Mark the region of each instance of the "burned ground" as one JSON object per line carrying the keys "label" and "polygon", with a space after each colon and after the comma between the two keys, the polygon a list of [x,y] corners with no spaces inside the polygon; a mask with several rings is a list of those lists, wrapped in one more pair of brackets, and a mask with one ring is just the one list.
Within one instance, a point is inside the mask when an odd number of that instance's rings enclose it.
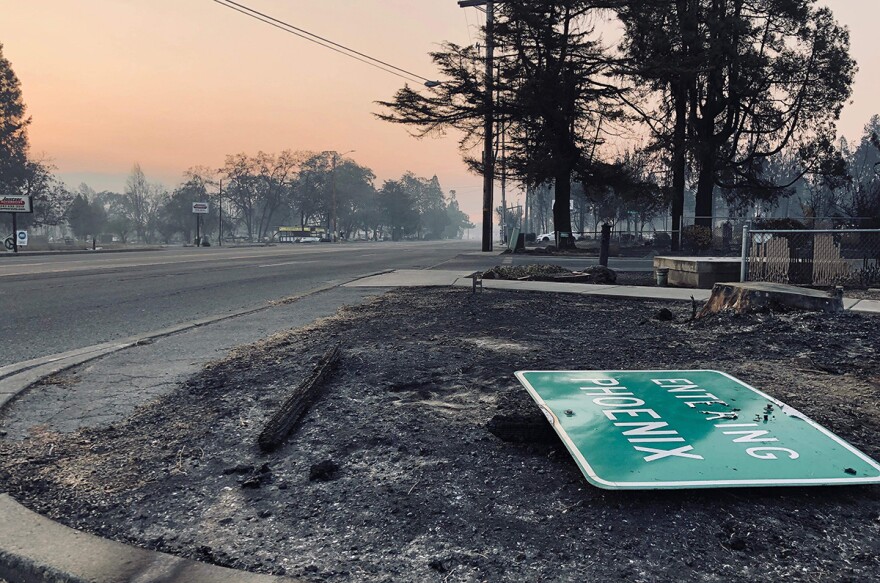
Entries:
{"label": "burned ground", "polygon": [[[730,581],[861,581],[880,580],[880,486],[647,492],[611,492],[589,486],[561,444],[505,444],[487,431],[486,424],[495,414],[536,410],[512,373],[522,369],[714,369],[726,371],[799,409],[873,457],[880,457],[880,376],[878,318],[850,314],[787,314],[721,315],[690,322],[691,305],[544,294],[459,290],[404,290],[390,293],[318,324],[242,348],[121,424],[64,435],[34,427],[28,440],[0,439],[0,485],[21,502],[63,523],[124,542],[242,569],[289,574],[306,580],[447,581]],[[266,456],[255,442],[267,418],[330,345],[341,343],[341,364],[285,446]],[[668,307],[675,319],[663,322],[652,316]],[[76,382],[76,370],[57,378],[55,382]]]}

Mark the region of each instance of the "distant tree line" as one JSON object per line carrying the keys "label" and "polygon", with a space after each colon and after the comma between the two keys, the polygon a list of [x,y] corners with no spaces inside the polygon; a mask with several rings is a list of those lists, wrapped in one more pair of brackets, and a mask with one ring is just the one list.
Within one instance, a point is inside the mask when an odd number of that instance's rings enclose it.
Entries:
{"label": "distant tree line", "polygon": [[346,236],[373,239],[424,239],[461,238],[465,229],[473,227],[465,213],[461,211],[454,192],[445,194],[436,176],[428,179],[407,172],[399,180],[388,180],[377,188],[373,171],[333,152],[284,151],[280,153],[238,154],[227,156],[224,166],[218,170],[197,166],[185,171],[182,182],[172,190],[148,180],[139,164],[134,164],[123,192],[96,192],[84,183],[73,192],[54,176],[52,165],[31,158],[27,133],[29,123],[19,81],[0,47],[0,194],[33,195],[35,212],[17,217],[20,227],[69,226],[76,237],[100,239],[111,238],[121,242],[166,243],[195,240],[196,220],[191,208],[194,202],[210,202],[213,211],[202,217],[202,235],[215,235],[221,230],[229,236],[237,234],[252,241],[271,239],[279,226],[321,226],[328,235],[334,230]]}
{"label": "distant tree line", "polygon": [[387,180],[379,189],[374,185],[375,177],[371,170],[347,158],[338,158],[335,154],[285,151],[278,154],[230,155],[220,171],[195,166],[185,173],[183,182],[171,191],[148,181],[139,165],[134,165],[123,193],[95,192],[83,183],[75,193],[64,217],[77,237],[109,235],[122,242],[163,243],[194,240],[196,220],[191,208],[194,202],[209,202],[212,211],[202,217],[201,235],[214,236],[219,233],[221,203],[223,212],[223,233],[253,241],[272,240],[280,226],[320,226],[328,236],[332,234],[334,216],[340,237],[379,240],[461,238],[465,229],[473,227],[465,213],[461,211],[454,193],[445,194],[436,177],[425,179],[406,172],[399,180]]}

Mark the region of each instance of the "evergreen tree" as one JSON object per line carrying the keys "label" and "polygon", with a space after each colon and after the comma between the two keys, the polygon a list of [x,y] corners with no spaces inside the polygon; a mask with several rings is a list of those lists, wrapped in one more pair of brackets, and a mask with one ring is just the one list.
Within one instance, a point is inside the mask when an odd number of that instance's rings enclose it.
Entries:
{"label": "evergreen tree", "polygon": [[[497,96],[491,109],[496,123],[506,128],[509,146],[506,157],[509,170],[524,184],[535,185],[551,182],[555,185],[554,225],[557,232],[571,234],[571,183],[575,174],[591,176],[600,119],[616,116],[615,110],[607,102],[617,93],[605,77],[609,72],[610,60],[593,35],[593,22],[598,10],[607,3],[589,0],[537,0],[529,2],[504,2],[496,5],[497,17],[494,40],[503,50],[497,61]],[[483,118],[487,114],[482,77],[483,60],[476,48],[445,43],[442,50],[431,55],[446,80],[423,94],[405,86],[389,102],[379,102],[386,110],[379,118],[417,128],[417,136],[441,134],[450,128],[462,131],[460,145],[466,160],[473,169],[482,171],[482,162],[470,157],[470,150],[483,138]]]}
{"label": "evergreen tree", "polygon": [[90,237],[96,238],[102,233],[107,221],[107,215],[103,205],[96,200],[90,200],[83,194],[79,192],[74,198],[67,210],[66,215],[67,222],[77,237],[84,238]]}
{"label": "evergreen tree", "polygon": [[849,55],[849,33],[835,21],[829,9],[816,6],[816,0],[632,0],[621,2],[617,10],[625,26],[624,48],[629,59],[620,70],[662,95],[660,112],[648,112],[631,103],[655,131],[661,143],[668,144],[672,151],[673,229],[678,230],[683,203],[688,160],[692,161],[697,175],[696,208],[698,223],[709,226],[715,189],[717,185],[733,192],[741,189],[751,197],[757,190],[791,186],[774,184],[765,174],[766,160],[791,147],[799,153],[804,171],[834,173],[842,168],[833,148],[836,121],[850,93],[856,65]]}
{"label": "evergreen tree", "polygon": [[26,114],[26,107],[23,100],[20,83],[9,62],[3,55],[3,45],[0,43],[0,194],[15,194],[20,192],[26,187],[32,172],[28,162],[28,151],[29,147],[27,128],[31,120]]}

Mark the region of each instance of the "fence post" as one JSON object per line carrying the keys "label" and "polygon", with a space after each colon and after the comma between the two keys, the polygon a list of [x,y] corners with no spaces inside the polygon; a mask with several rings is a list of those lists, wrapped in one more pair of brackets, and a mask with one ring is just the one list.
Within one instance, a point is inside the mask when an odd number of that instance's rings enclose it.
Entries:
{"label": "fence post", "polygon": [[611,233],[611,225],[607,223],[604,223],[601,228],[601,235],[599,261],[600,265],[607,267],[608,265],[609,252]]}
{"label": "fence post", "polygon": [[742,241],[741,262],[740,281],[745,283],[748,271],[748,243],[750,231],[750,222],[747,220],[743,226]]}

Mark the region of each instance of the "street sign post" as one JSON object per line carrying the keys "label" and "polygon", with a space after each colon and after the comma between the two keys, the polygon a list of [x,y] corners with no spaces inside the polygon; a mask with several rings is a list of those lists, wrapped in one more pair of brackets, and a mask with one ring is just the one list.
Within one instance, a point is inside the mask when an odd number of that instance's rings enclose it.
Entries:
{"label": "street sign post", "polygon": [[16,233],[16,243],[19,247],[28,245],[28,232],[24,230],[18,230]]}
{"label": "street sign post", "polygon": [[196,228],[196,246],[201,246],[200,223],[201,222],[200,218],[202,214],[209,214],[209,203],[205,202],[192,202],[192,211],[196,216],[197,221]]}
{"label": "street sign post", "polygon": [[11,214],[12,220],[12,249],[14,253],[18,253],[18,238],[17,215],[23,213],[33,213],[32,197],[28,196],[10,195],[2,195],[0,198],[0,212],[6,212]]}
{"label": "street sign post", "polygon": [[794,409],[723,372],[704,370],[686,371],[522,371],[515,374],[547,417],[590,483],[604,489],[671,489],[728,487],[880,484],[880,464]]}

